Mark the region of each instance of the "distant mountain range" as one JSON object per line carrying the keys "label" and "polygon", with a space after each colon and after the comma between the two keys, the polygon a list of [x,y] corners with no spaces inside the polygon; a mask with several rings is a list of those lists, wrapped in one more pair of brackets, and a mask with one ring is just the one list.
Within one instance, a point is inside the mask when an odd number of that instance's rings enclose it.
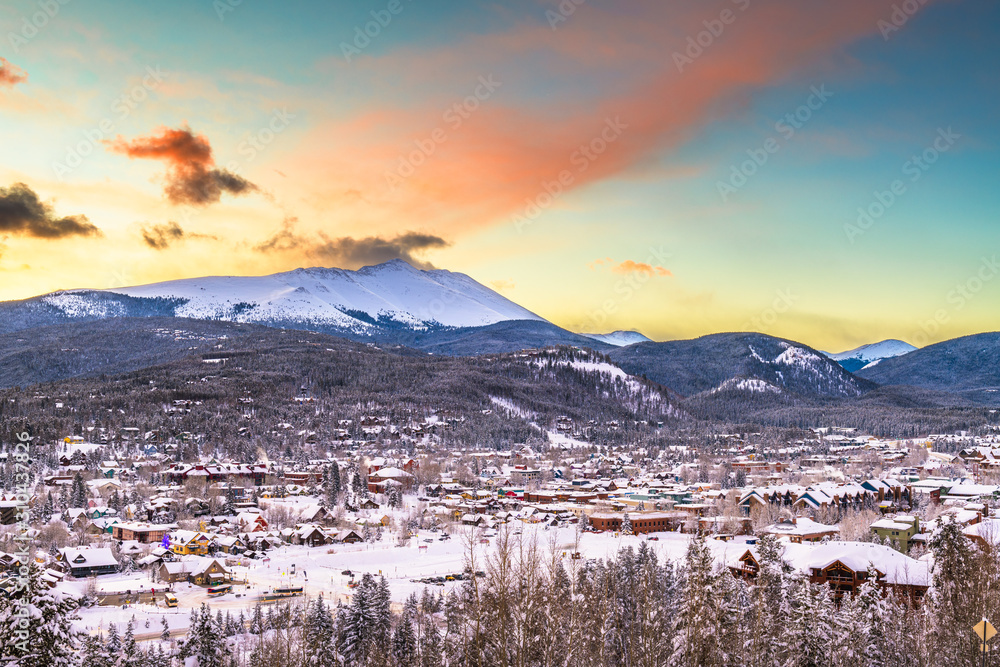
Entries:
{"label": "distant mountain range", "polygon": [[[312,268],[261,277],[211,277],[105,290],[79,289],[62,291],[21,301],[0,303],[0,387],[131,371],[205,352],[222,340],[249,335],[260,327],[321,333],[373,344],[399,355],[482,356],[557,346],[588,348],[602,354],[626,373],[657,383],[701,414],[722,414],[741,418],[755,410],[862,400],[872,404],[910,407],[963,404],[1000,406],[1000,334],[985,334],[949,341],[918,350],[901,341],[884,341],[839,354],[825,354],[803,344],[756,333],[728,333],[657,343],[634,331],[581,335],[561,328],[462,274],[440,270],[420,271],[401,260],[355,270]],[[186,337],[194,321],[204,322],[195,338]],[[883,392],[880,386],[904,386]]]}
{"label": "distant mountain range", "polygon": [[827,353],[828,357],[836,361],[848,371],[855,372],[867,367],[873,366],[884,359],[895,357],[910,353],[918,348],[906,342],[894,339],[889,339],[877,343],[867,344],[845,352],[834,354]]}
{"label": "distant mountain range", "polygon": [[907,385],[932,390],[957,393],[974,402],[991,405],[1000,405],[1000,332],[990,332],[962,337],[931,345],[900,356],[885,359],[876,365],[870,365],[858,372],[859,376],[882,385]]}
{"label": "distant mountain range", "polygon": [[597,341],[618,347],[622,347],[642,342],[653,342],[647,336],[635,331],[617,331],[607,334],[581,334],[587,337]]}
{"label": "distant mountain range", "polygon": [[799,343],[757,333],[726,333],[704,336],[696,339],[653,343],[641,343],[613,350],[607,355],[626,372],[643,376],[669,387],[685,397],[737,392],[749,395],[778,395],[787,393],[793,396],[812,398],[838,398],[857,397],[876,387],[875,383],[858,378],[819,352]]}

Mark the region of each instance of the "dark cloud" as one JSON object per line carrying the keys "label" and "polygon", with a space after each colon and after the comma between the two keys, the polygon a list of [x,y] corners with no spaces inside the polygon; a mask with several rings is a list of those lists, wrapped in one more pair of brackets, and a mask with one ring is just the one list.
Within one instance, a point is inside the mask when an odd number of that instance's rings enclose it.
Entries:
{"label": "dark cloud", "polygon": [[58,239],[74,236],[90,237],[103,235],[99,228],[90,223],[85,215],[58,217],[54,214],[52,206],[41,201],[36,193],[23,183],[16,183],[8,188],[0,188],[0,233],[46,239]]}
{"label": "dark cloud", "polygon": [[431,264],[414,256],[429,250],[443,248],[451,244],[440,237],[416,232],[407,232],[392,238],[375,237],[355,238],[348,237],[332,238],[321,232],[314,239],[298,234],[295,230],[296,218],[286,220],[281,230],[254,248],[260,252],[297,252],[313,261],[341,268],[354,268],[381,263],[395,259],[401,259],[418,268],[435,268]]}
{"label": "dark cloud", "polygon": [[218,240],[216,236],[187,232],[176,222],[171,221],[165,224],[143,225],[141,231],[144,242],[151,248],[158,250],[165,250],[175,243],[193,238]]}
{"label": "dark cloud", "polygon": [[204,206],[220,201],[223,192],[238,196],[259,190],[255,184],[227,170],[214,168],[214,161],[210,144],[204,135],[196,135],[188,128],[175,129],[163,127],[159,129],[159,134],[136,138],[129,142],[120,137],[112,141],[105,142],[111,151],[125,155],[131,158],[161,160],[167,165],[165,194],[171,203]]}
{"label": "dark cloud", "polygon": [[4,58],[0,56],[0,87],[11,87],[17,84],[27,81],[28,76],[26,72],[8,61]]}

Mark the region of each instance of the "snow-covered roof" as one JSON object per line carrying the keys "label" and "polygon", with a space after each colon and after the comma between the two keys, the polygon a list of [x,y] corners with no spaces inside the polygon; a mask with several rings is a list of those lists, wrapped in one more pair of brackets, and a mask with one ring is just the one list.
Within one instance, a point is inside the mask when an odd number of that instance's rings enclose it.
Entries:
{"label": "snow-covered roof", "polygon": [[409,478],[413,476],[411,474],[401,469],[393,467],[388,467],[386,468],[382,468],[370,475],[372,477],[383,479],[404,478]]}
{"label": "snow-covered roof", "polygon": [[98,547],[67,547],[60,550],[66,560],[73,567],[93,567],[118,566],[118,562],[115,558],[110,548]]}
{"label": "snow-covered roof", "polygon": [[987,518],[976,524],[963,528],[963,534],[970,537],[977,537],[994,546],[1000,546],[1000,519]]}
{"label": "snow-covered roof", "polygon": [[823,524],[804,517],[799,517],[793,522],[781,522],[768,526],[759,532],[769,534],[791,536],[805,536],[818,534],[840,532],[837,526]]}
{"label": "snow-covered roof", "polygon": [[915,560],[897,551],[889,546],[858,542],[833,541],[826,543],[787,544],[784,549],[783,558],[790,566],[804,574],[811,574],[813,569],[821,570],[838,561],[855,572],[867,570],[871,566],[883,574],[885,583],[893,584],[925,586],[930,586],[930,574],[927,562]]}

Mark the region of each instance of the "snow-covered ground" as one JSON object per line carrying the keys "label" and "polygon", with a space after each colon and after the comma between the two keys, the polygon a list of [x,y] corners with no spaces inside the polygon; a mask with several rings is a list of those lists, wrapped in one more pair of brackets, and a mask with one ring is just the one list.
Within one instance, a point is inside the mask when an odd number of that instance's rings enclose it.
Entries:
{"label": "snow-covered ground", "polygon": [[[106,631],[112,622],[123,632],[127,622],[135,617],[135,634],[160,633],[161,619],[165,617],[172,630],[183,630],[188,627],[190,612],[206,601],[212,609],[230,610],[236,616],[242,608],[247,617],[260,595],[276,587],[303,586],[307,596],[322,596],[329,601],[350,601],[351,591],[347,586],[350,579],[342,571],[351,570],[357,578],[366,573],[385,576],[388,581],[394,603],[400,604],[412,593],[428,588],[433,592],[452,590],[460,582],[447,582],[442,586],[412,581],[419,578],[443,576],[463,572],[470,537],[476,554],[478,569],[485,569],[485,559],[494,547],[493,530],[461,528],[447,541],[440,540],[441,533],[423,531],[405,547],[396,547],[388,530],[382,543],[312,547],[286,546],[267,552],[267,560],[248,560],[248,566],[233,566],[234,579],[250,581],[248,585],[235,585],[233,593],[209,599],[204,588],[185,583],[174,583],[173,588],[180,605],[172,609],[143,604],[131,605],[127,608],[99,606],[81,610],[78,626],[89,632]],[[508,526],[513,531],[522,531],[515,539],[536,539],[540,547],[547,550],[554,547],[569,567],[580,562],[571,558],[577,533],[575,526],[547,529],[540,524],[516,524]],[[579,548],[584,559],[612,557],[620,548],[630,545],[637,548],[646,536],[622,536],[612,533],[582,533]],[[97,582],[100,591],[161,589],[165,585],[154,583],[145,572],[98,577]],[[661,559],[681,560],[691,535],[675,533],[657,533],[658,540],[647,542]],[[60,588],[82,595],[87,585],[87,581],[69,581],[59,584]]]}

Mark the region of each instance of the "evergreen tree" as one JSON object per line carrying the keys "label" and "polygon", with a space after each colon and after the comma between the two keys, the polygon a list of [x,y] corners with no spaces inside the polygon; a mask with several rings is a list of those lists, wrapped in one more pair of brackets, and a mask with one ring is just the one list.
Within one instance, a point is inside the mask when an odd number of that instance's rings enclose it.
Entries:
{"label": "evergreen tree", "polygon": [[702,665],[724,664],[724,652],[719,645],[721,638],[718,633],[721,618],[717,576],[732,576],[727,572],[717,575],[714,571],[714,560],[702,534],[698,532],[689,544],[685,559],[682,588],[683,592],[677,615],[674,659],[681,667],[698,667]]}
{"label": "evergreen tree", "polygon": [[830,650],[834,638],[831,620],[833,609],[829,597],[829,586],[814,586],[805,579],[799,579],[791,586],[790,616],[783,627],[785,631],[782,643],[782,651],[788,656],[784,664],[790,667],[808,667],[831,664]]}
{"label": "evergreen tree", "polygon": [[226,649],[224,640],[217,622],[213,617],[207,604],[203,603],[195,625],[189,633],[189,644],[192,644],[190,654],[198,658],[198,667],[225,667]]}
{"label": "evergreen tree", "polygon": [[339,664],[335,643],[335,635],[332,615],[321,598],[308,606],[306,610],[303,635],[306,654],[306,664],[317,667],[334,667]]}
{"label": "evergreen tree", "polygon": [[265,621],[260,602],[258,602],[255,606],[252,614],[249,628],[250,634],[263,635],[265,628]]}
{"label": "evergreen tree", "polygon": [[623,517],[621,525],[621,533],[624,535],[633,535],[633,528],[629,517],[627,511]]}
{"label": "evergreen tree", "polygon": [[73,477],[71,488],[70,502],[72,507],[81,508],[87,508],[89,495],[81,474],[78,470]]}
{"label": "evergreen tree", "polygon": [[421,658],[420,667],[442,667],[443,663],[442,640],[439,632],[432,621],[424,625],[422,632],[420,646],[420,654]]}
{"label": "evergreen tree", "polygon": [[122,651],[121,664],[125,667],[137,667],[141,661],[140,652],[135,641],[133,624],[130,620],[127,624],[125,633],[122,639]]}
{"label": "evergreen tree", "polygon": [[78,652],[83,642],[82,634],[71,626],[76,617],[77,605],[73,598],[50,588],[41,578],[41,572],[33,561],[28,565],[23,588],[11,595],[0,595],[0,664],[22,667],[65,667],[79,664],[81,657]]}
{"label": "evergreen tree", "polygon": [[83,652],[81,663],[81,667],[109,667],[113,664],[103,644],[97,635],[87,635],[84,640]]}
{"label": "evergreen tree", "polygon": [[339,467],[335,459],[325,472],[323,490],[323,495],[326,507],[330,510],[338,504],[341,491],[341,480]]}
{"label": "evergreen tree", "polygon": [[338,615],[339,638],[338,643],[339,651],[343,656],[347,665],[364,665],[371,651],[372,645],[374,613],[373,609],[376,595],[376,585],[372,576],[366,572],[355,589],[350,605],[340,608]]}
{"label": "evergreen tree", "polygon": [[111,623],[108,630],[108,638],[106,642],[106,648],[109,655],[117,658],[121,651],[122,647],[122,641],[117,629],[117,624]]}
{"label": "evergreen tree", "polygon": [[407,610],[402,616],[393,635],[392,644],[392,654],[398,667],[416,667],[417,647],[416,637],[413,626],[411,613]]}
{"label": "evergreen tree", "polygon": [[945,517],[931,541],[930,546],[934,556],[933,573],[933,586],[929,597],[935,611],[933,618],[933,638],[935,649],[942,657],[942,665],[972,664],[978,654],[978,646],[967,631],[983,616],[981,602],[986,591],[977,586],[977,582],[982,580],[983,573],[973,551],[972,545],[962,532],[962,526],[951,517]]}
{"label": "evergreen tree", "polygon": [[108,506],[113,509],[120,514],[122,509],[123,505],[120,495],[117,489],[114,489],[109,497]]}
{"label": "evergreen tree", "polygon": [[166,616],[161,616],[161,623],[162,629],[160,637],[161,641],[166,642],[170,642],[170,630],[169,625],[167,621]]}

